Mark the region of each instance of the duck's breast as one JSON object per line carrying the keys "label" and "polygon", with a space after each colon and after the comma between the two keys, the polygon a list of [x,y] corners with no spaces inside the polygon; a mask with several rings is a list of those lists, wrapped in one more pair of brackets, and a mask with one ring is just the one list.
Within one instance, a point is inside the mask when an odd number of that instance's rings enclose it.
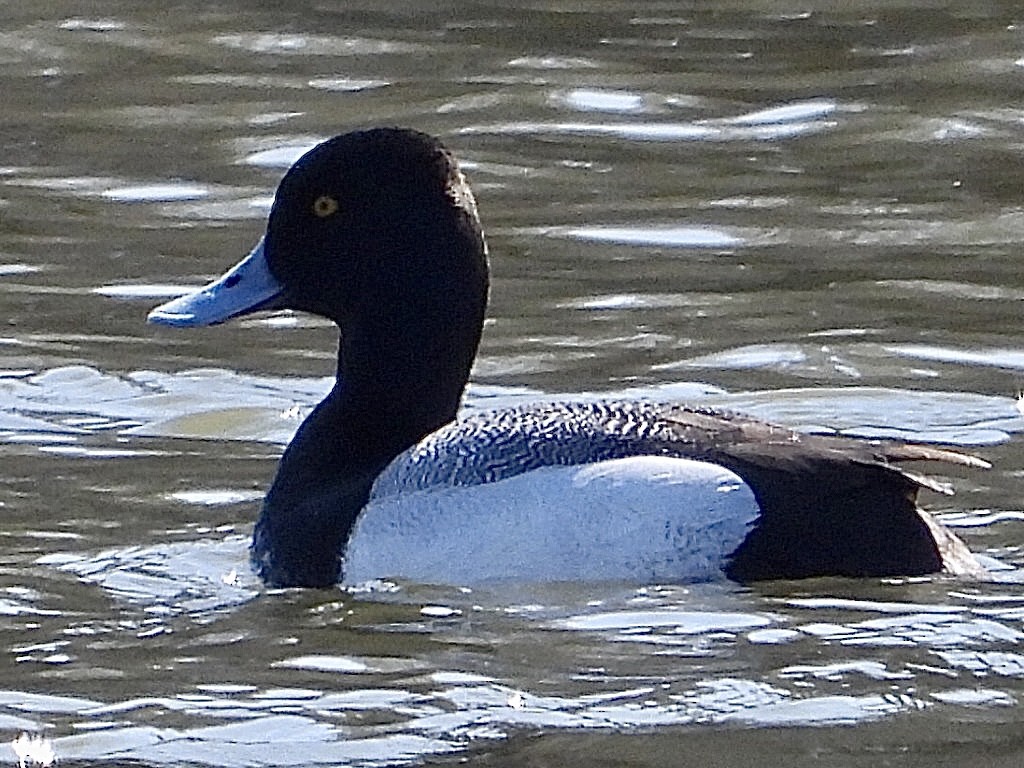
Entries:
{"label": "duck's breast", "polygon": [[[344,553],[344,583],[354,584],[380,578],[401,578],[423,583],[470,584],[494,581],[626,580],[635,582],[702,581],[723,578],[722,568],[728,556],[741,544],[760,512],[751,490],[737,475],[718,465],[681,458],[644,455],[579,464],[540,466],[497,480],[468,484],[430,483],[417,487],[391,482],[403,467],[392,467],[382,477],[356,524]],[[395,462],[411,461],[405,454]]]}

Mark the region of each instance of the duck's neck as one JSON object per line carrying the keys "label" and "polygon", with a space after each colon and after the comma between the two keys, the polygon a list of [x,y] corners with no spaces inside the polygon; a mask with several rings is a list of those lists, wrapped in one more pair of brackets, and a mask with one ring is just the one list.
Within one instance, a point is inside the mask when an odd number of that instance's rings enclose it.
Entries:
{"label": "duck's neck", "polygon": [[379,472],[396,456],[455,417],[480,338],[486,287],[479,302],[461,308],[408,306],[387,316],[368,308],[360,314],[360,323],[343,328],[336,385],[303,423],[282,458],[254,534],[253,559],[264,580],[277,585],[326,586],[338,581],[344,544]]}

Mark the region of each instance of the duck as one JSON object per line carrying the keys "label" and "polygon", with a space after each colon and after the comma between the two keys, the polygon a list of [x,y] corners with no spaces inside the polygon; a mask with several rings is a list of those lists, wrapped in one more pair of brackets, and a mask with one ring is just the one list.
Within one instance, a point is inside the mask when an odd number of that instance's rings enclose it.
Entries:
{"label": "duck", "polygon": [[475,196],[454,155],[436,137],[407,128],[380,127],[343,133],[310,149],[287,170],[277,189],[263,235],[248,255],[213,282],[152,309],[149,323],[180,328],[213,325],[256,312],[292,310],[325,317],[340,328],[336,379],[328,395],[307,415],[284,452],[255,524],[249,556],[262,581],[273,587],[325,587],[382,580],[458,585],[499,582],[612,581],[677,584],[728,579],[742,584],[778,579],[917,576],[942,572],[965,578],[984,578],[985,568],[964,543],[917,503],[920,489],[951,493],[947,485],[906,468],[905,463],[927,461],[978,468],[989,465],[976,455],[940,446],[805,433],[730,411],[673,402],[621,398],[538,401],[513,407],[459,410],[481,339],[490,285],[488,251]]}

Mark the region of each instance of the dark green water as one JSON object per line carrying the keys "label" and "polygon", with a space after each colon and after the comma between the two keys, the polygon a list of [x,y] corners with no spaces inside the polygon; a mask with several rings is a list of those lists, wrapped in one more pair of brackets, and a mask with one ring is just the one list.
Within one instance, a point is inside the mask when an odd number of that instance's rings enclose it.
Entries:
{"label": "dark green water", "polygon": [[1010,4],[857,3],[816,10],[776,1],[726,3],[345,4],[44,2],[0,7],[0,741],[38,733],[63,764],[240,766],[441,764],[526,765],[907,765],[1020,764],[1024,592],[1016,581],[979,586],[937,578],[908,581],[822,580],[757,587],[590,585],[475,591],[404,585],[361,592],[267,592],[248,574],[245,547],[255,510],[284,444],[333,371],[334,329],[304,316],[276,315],[188,333],[144,325],[151,305],[232,265],[258,238],[276,181],[301,150],[344,129],[401,124],[440,134],[466,164],[489,236],[494,276],[491,310],[467,405],[590,391],[702,399],[795,425],[970,445],[996,466],[951,477],[958,495],[925,499],[979,551],[1021,566],[1024,447],[1017,397],[1024,378],[1021,160],[1024,142],[1024,17]]}

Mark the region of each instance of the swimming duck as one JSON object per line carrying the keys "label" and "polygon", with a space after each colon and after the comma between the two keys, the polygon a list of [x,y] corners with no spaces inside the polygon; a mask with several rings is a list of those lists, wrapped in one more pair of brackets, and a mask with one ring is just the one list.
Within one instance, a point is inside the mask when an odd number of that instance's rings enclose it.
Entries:
{"label": "swimming duck", "polygon": [[979,458],[939,447],[806,434],[734,413],[679,404],[631,400],[550,402],[457,415],[481,335],[489,286],[487,250],[473,194],[455,159],[437,139],[410,129],[384,128],[342,134],[313,148],[292,165],[278,187],[264,235],[249,255],[212,284],[153,309],[149,321],[170,326],[205,326],[261,310],[290,308],[330,318],[341,329],[336,385],[304,421],[284,453],[254,530],[251,552],[254,566],[269,585],[322,586],[386,577],[452,585],[497,580],[611,580],[688,582],[726,577],[741,582],[826,575],[859,576],[914,575],[939,571],[979,577],[984,570],[962,542],[915,504],[919,488],[946,491],[946,487],[896,466],[903,461],[931,460],[975,467],[988,466]]}

